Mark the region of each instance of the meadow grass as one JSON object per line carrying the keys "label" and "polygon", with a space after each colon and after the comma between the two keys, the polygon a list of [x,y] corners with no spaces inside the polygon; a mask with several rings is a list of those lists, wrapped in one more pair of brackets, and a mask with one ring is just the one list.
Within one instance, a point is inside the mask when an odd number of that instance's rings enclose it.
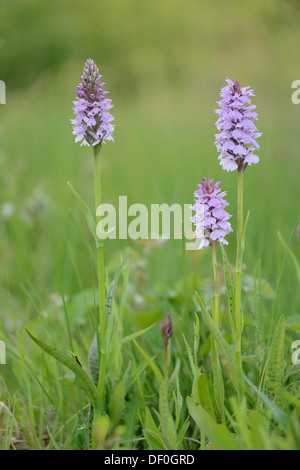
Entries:
{"label": "meadow grass", "polygon": [[[115,292],[110,324],[111,346],[107,375],[109,430],[105,417],[101,416],[95,426],[96,439],[100,448],[153,449],[203,449],[210,448],[289,449],[300,448],[299,409],[299,366],[292,366],[291,343],[299,337],[299,245],[295,230],[299,217],[298,109],[290,100],[290,84],[296,77],[296,50],[291,49],[299,36],[291,4],[285,7],[283,18],[279,14],[280,1],[269,7],[260,7],[256,1],[249,7],[248,18],[258,21],[257,38],[243,19],[237,32],[231,32],[244,11],[241,5],[230,19],[219,14],[206,1],[206,18],[200,17],[197,2],[192,2],[186,20],[180,17],[182,9],[176,4],[169,19],[169,2],[163,2],[155,16],[149,4],[136,11],[132,1],[127,9],[116,1],[120,15],[109,20],[112,7],[104,6],[103,14],[110,26],[99,32],[92,17],[97,45],[106,40],[106,47],[101,56],[106,81],[111,77],[111,93],[116,121],[115,144],[104,145],[101,153],[103,202],[117,204],[119,195],[127,195],[129,203],[192,203],[194,190],[204,175],[222,181],[222,189],[227,190],[234,231],[229,237],[228,259],[234,265],[236,245],[236,180],[218,165],[214,140],[216,116],[213,112],[225,75],[249,82],[255,89],[261,137],[260,163],[247,170],[244,185],[244,209],[251,212],[247,230],[242,289],[245,323],[242,344],[243,365],[246,378],[238,377],[235,382],[243,383],[247,393],[235,391],[226,344],[220,343],[225,392],[223,424],[218,412],[213,391],[210,355],[210,323],[195,300],[195,289],[204,299],[210,315],[213,296],[213,275],[209,251],[183,253],[181,241],[171,240],[161,244],[109,240],[104,244],[108,287],[128,246],[129,252]],[[77,56],[72,40],[78,45],[75,26],[68,26],[71,36],[62,38],[67,15],[54,36],[52,17],[56,13],[48,5],[42,23],[47,25],[46,33],[40,37],[54,54],[40,65],[38,50],[29,65],[17,55],[21,72],[28,71],[20,88],[12,79],[21,74],[6,56],[5,81],[12,77],[9,105],[1,106],[0,153],[0,251],[0,337],[7,345],[7,364],[0,367],[0,448],[63,449],[89,448],[88,425],[89,397],[77,376],[38,348],[26,334],[25,327],[35,336],[72,356],[71,350],[88,373],[88,353],[94,335],[97,304],[96,258],[93,243],[82,214],[67,185],[68,180],[93,207],[93,162],[89,151],[74,144],[70,122],[74,90],[86,56],[99,53],[84,24],[80,25],[83,38]],[[221,249],[217,248],[221,287],[220,318],[222,337],[231,345],[234,341],[230,325]],[[159,374],[163,371],[164,351],[159,325],[168,311],[171,315],[174,331],[168,350],[170,380],[166,390]],[[21,21],[21,13],[6,7],[6,28]],[[33,32],[25,29],[28,46],[41,27],[39,15],[32,18]],[[118,340],[152,326],[145,334],[120,344]],[[74,24],[80,24],[81,9],[78,2],[74,2]],[[267,378],[280,382],[280,390],[270,392]],[[151,28],[156,15],[159,19],[154,44]],[[123,13],[129,18],[131,27],[125,21],[112,33]],[[175,32],[182,27],[183,37],[180,42]],[[236,39],[243,29],[242,45]],[[209,51],[212,46],[216,52],[215,61]],[[163,412],[165,405],[169,410],[170,419]],[[10,44],[11,51],[22,49]],[[156,52],[164,44],[161,55]]]}

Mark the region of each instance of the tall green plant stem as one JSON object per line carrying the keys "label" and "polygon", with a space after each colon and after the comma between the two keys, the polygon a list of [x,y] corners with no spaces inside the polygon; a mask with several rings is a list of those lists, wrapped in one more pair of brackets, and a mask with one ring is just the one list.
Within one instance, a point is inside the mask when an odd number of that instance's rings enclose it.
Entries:
{"label": "tall green plant stem", "polygon": [[168,383],[168,342],[165,342],[164,347],[164,377],[167,383]]}
{"label": "tall green plant stem", "polygon": [[235,299],[235,316],[236,338],[236,356],[240,367],[242,367],[241,350],[242,323],[241,302],[241,280],[242,266],[243,248],[242,244],[243,232],[243,170],[238,170],[238,182],[237,213],[237,241],[236,264],[236,276]]}
{"label": "tall green plant stem", "polygon": [[[104,402],[105,379],[106,375],[106,347],[105,343],[106,331],[105,296],[105,282],[104,259],[104,253],[103,244],[101,243],[97,248],[97,270],[98,284],[99,306],[99,318],[98,322],[100,329],[100,352],[101,350],[99,376],[98,387],[98,391],[101,398],[101,408],[103,408]],[[94,148],[94,177],[95,199],[95,211],[101,205],[101,189],[100,166],[100,159],[99,155],[100,149]],[[99,222],[99,215],[98,220]]]}
{"label": "tall green plant stem", "polygon": [[218,274],[217,263],[216,250],[217,242],[213,242],[211,246],[212,250],[212,259],[214,276],[214,280],[215,298],[215,303],[213,315],[213,319],[217,327],[219,327],[219,278]]}
{"label": "tall green plant stem", "polygon": [[[221,422],[225,422],[224,405],[224,387],[222,374],[221,367],[219,359],[219,348],[217,343],[211,332],[211,358],[212,362],[213,374],[214,394],[217,406],[220,416]],[[216,253],[217,241],[211,243],[212,253],[212,261],[213,267],[214,279],[215,301],[213,311],[213,320],[218,329],[219,327],[219,278],[217,264],[217,258]]]}

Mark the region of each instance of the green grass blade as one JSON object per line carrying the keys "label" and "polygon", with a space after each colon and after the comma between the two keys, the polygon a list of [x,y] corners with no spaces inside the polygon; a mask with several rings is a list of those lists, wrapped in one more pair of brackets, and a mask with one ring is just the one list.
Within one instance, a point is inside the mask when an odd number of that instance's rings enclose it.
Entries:
{"label": "green grass blade", "polygon": [[96,233],[96,222],[88,206],[78,193],[74,188],[69,181],[67,183],[72,193],[78,201],[84,214],[89,229],[95,240],[97,248],[103,244],[102,240],[99,239]]}
{"label": "green grass blade", "polygon": [[163,379],[163,375],[150,357],[141,347],[134,339],[133,342],[134,344],[146,360],[154,373],[159,382],[160,383]]}
{"label": "green grass blade", "polygon": [[121,345],[123,345],[129,342],[134,340],[136,338],[142,335],[148,331],[153,328],[154,324],[142,330],[140,330],[129,335],[123,338],[119,343]]}
{"label": "green grass blade", "polygon": [[298,281],[300,285],[300,264],[298,260],[289,246],[285,241],[282,236],[280,232],[278,230],[278,237],[281,243],[287,252],[290,256],[294,264]]}

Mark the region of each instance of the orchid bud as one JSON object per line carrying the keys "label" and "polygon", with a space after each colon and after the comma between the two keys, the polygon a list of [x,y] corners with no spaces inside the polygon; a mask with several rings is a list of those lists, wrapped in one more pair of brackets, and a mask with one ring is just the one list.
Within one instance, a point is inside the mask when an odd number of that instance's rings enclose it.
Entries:
{"label": "orchid bud", "polygon": [[173,333],[173,328],[171,318],[169,312],[166,316],[166,317],[161,323],[161,329],[162,335],[164,342],[165,346],[167,346],[169,340]]}

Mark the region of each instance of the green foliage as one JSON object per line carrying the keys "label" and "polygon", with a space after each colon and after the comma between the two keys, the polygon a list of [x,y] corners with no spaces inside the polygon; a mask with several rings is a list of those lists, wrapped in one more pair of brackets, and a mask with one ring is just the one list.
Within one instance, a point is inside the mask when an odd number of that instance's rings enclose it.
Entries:
{"label": "green foliage", "polygon": [[190,413],[199,428],[208,438],[211,442],[217,446],[221,450],[242,450],[242,448],[238,441],[234,436],[227,428],[224,424],[218,424],[208,413],[205,409],[192,398],[188,396],[187,401],[187,405]]}
{"label": "green foliage", "polygon": [[85,216],[88,227],[92,235],[95,239],[96,247],[98,247],[102,245],[103,241],[99,239],[96,233],[96,222],[88,206],[78,193],[73,187],[69,181],[68,185],[72,193],[76,198],[78,201]]}
{"label": "green foliage", "polygon": [[221,421],[224,421],[224,386],[222,372],[220,364],[218,352],[218,348],[214,339],[212,337],[211,342],[211,367],[213,376],[213,380],[214,396]]}
{"label": "green foliage", "polygon": [[[151,203],[174,201],[188,205],[203,173],[222,180],[222,187],[227,190],[230,212],[235,215],[235,184],[232,174],[221,171],[213,141],[216,118],[213,111],[225,75],[254,87],[262,132],[260,164],[245,170],[245,209],[251,209],[242,279],[244,324],[243,339],[243,376],[235,362],[234,296],[235,274],[228,260],[234,259],[235,234],[230,235],[220,271],[220,328],[213,327],[210,304],[213,293],[210,259],[206,251],[186,253],[182,260],[182,241],[108,240],[105,247],[105,258],[108,299],[107,362],[105,413],[95,420],[93,444],[106,449],[220,449],[283,450],[300,449],[299,366],[291,364],[291,343],[299,337],[299,242],[293,229],[299,210],[299,160],[298,156],[299,106],[291,105],[291,81],[297,77],[300,9],[296,1],[252,2],[190,0],[188,10],[184,3],[167,0],[158,3],[91,0],[87,9],[79,0],[43,2],[36,0],[4,0],[1,5],[1,78],[7,84],[7,104],[1,107],[0,144],[0,337],[7,345],[7,365],[0,365],[0,449],[16,448],[41,449],[87,449],[90,400],[96,397],[99,353],[97,315],[98,302],[94,247],[103,242],[95,237],[95,221],[88,207],[92,201],[92,161],[85,147],[75,146],[70,122],[75,89],[86,57],[91,55],[99,65],[113,101],[116,126],[114,145],[103,146],[101,161],[104,201],[118,206],[118,194],[128,194],[128,201]],[[175,325],[168,365],[170,376],[168,383],[163,381],[163,354],[159,323],[168,311]],[[215,385],[212,370],[219,361],[225,392]],[[30,335],[36,344],[28,338],[23,325],[45,337],[45,343]],[[86,203],[74,189],[68,190],[67,179],[85,195]],[[194,303],[194,290],[200,293],[199,305]],[[286,319],[280,318],[274,337],[274,326],[283,311]],[[124,264],[124,251],[129,243],[130,249]],[[211,350],[211,334],[217,346]],[[221,407],[225,418],[220,425]]]}
{"label": "green foliage", "polygon": [[196,402],[200,404],[205,411],[215,420],[215,414],[214,409],[209,390],[206,377],[204,373],[200,373],[196,379],[194,384],[193,391],[193,396]]}
{"label": "green foliage", "polygon": [[108,406],[111,425],[112,427],[119,423],[122,413],[124,410],[126,406],[125,399],[125,383],[123,378],[117,386],[110,400],[110,402]]}
{"label": "green foliage", "polygon": [[272,418],[276,420],[278,424],[280,424],[284,430],[286,427],[288,422],[288,418],[285,412],[284,412],[278,407],[276,405],[267,395],[260,391],[260,389],[255,386],[247,377],[244,377],[245,382],[247,383],[249,387],[249,391],[252,391],[256,393],[269,410],[271,412]]}
{"label": "green foliage", "polygon": [[197,291],[196,293],[196,299],[201,309],[201,312],[206,325],[212,334],[223,353],[225,357],[228,362],[228,366],[230,370],[231,374],[232,382],[237,392],[241,396],[244,392],[244,384],[242,379],[240,370],[235,356],[230,346],[227,342],[223,337],[218,327],[214,323]]}
{"label": "green foliage", "polygon": [[158,429],[152,416],[148,408],[146,408],[145,424],[144,425],[143,429],[145,438],[151,450],[167,450],[167,445],[164,438]]}
{"label": "green foliage", "polygon": [[282,381],[284,362],[284,351],[285,329],[285,317],[286,316],[282,315],[279,320],[276,328],[272,342],[270,348],[267,361],[266,372],[265,377],[268,394],[277,405],[281,405],[280,392],[283,387]]}
{"label": "green foliage", "polygon": [[79,365],[75,358],[76,357],[72,358],[62,351],[54,347],[52,347],[35,337],[26,329],[27,332],[31,339],[42,349],[48,354],[67,367],[77,376],[82,383],[89,395],[94,404],[97,404],[99,398],[97,390],[83,369],[81,365]]}
{"label": "green foliage", "polygon": [[97,387],[99,378],[99,355],[98,336],[100,335],[95,334],[88,354],[88,364],[89,370],[91,374],[92,380],[95,386],[96,387]]}
{"label": "green foliage", "polygon": [[287,252],[290,256],[294,264],[298,281],[300,285],[300,265],[299,261],[291,249],[285,241],[282,236],[280,232],[278,230],[278,237],[281,243]]}
{"label": "green foliage", "polygon": [[231,267],[223,244],[221,244],[222,255],[223,261],[225,281],[226,290],[227,294],[229,310],[229,315],[232,335],[235,337],[235,328],[234,324],[235,312],[235,281]]}

